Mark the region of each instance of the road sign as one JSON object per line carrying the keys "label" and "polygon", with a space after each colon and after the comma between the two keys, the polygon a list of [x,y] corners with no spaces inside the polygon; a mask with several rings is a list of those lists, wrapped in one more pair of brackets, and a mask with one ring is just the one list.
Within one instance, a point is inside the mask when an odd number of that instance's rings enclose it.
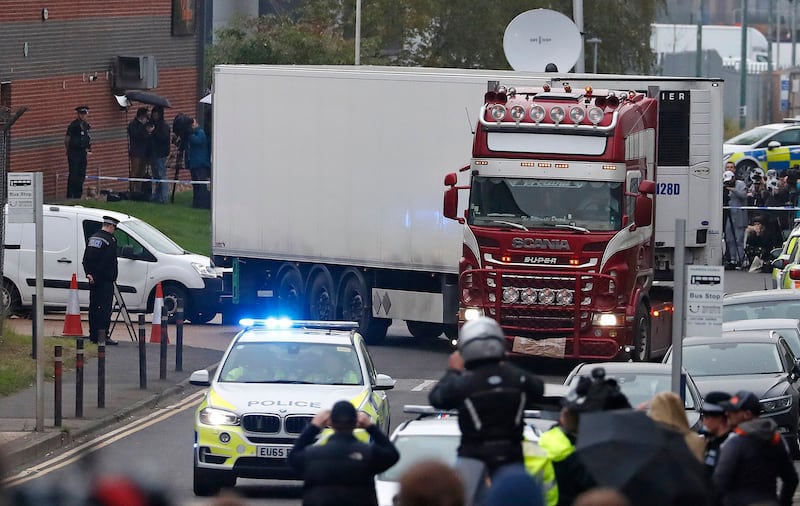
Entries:
{"label": "road sign", "polygon": [[689,265],[687,269],[686,311],[686,336],[721,336],[722,330],[722,306],[724,291],[724,268],[720,266],[699,266]]}
{"label": "road sign", "polygon": [[34,214],[34,173],[9,173],[7,190],[9,211],[8,212],[8,221],[11,223],[34,223],[35,219]]}

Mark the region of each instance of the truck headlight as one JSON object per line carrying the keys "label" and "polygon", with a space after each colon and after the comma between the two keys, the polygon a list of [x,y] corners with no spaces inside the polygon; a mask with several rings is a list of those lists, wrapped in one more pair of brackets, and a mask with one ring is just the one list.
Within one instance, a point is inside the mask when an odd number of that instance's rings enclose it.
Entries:
{"label": "truck headlight", "polygon": [[468,321],[476,319],[484,315],[483,310],[478,308],[471,307],[469,308],[465,308],[461,309],[462,315],[461,321]]}
{"label": "truck headlight", "polygon": [[618,326],[618,319],[616,315],[612,313],[595,313],[592,318],[595,325],[602,326]]}
{"label": "truck headlight", "polygon": [[239,417],[236,413],[216,408],[206,407],[200,411],[199,416],[200,422],[206,425],[215,426],[224,425],[231,426],[235,426],[239,425],[240,421]]}
{"label": "truck headlight", "polygon": [[211,265],[193,262],[191,265],[197,272],[201,277],[206,278],[214,278],[221,277],[222,274],[221,271],[211,266]]}
{"label": "truck headlight", "polygon": [[763,413],[768,413],[780,411],[787,409],[792,406],[792,398],[790,394],[782,396],[760,400],[761,410],[762,408]]}

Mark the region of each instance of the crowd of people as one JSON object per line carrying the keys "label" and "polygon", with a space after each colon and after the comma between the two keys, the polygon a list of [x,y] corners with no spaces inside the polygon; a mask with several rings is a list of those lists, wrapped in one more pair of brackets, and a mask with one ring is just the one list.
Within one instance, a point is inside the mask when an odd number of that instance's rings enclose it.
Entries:
{"label": "crowd of people", "polygon": [[735,269],[767,272],[771,271],[772,250],[780,247],[792,228],[796,217],[800,216],[796,210],[798,198],[798,180],[800,176],[800,166],[794,166],[779,174],[772,168],[765,173],[761,168],[754,168],[742,177],[737,176],[737,170],[734,162],[727,162],[723,174],[723,225],[725,248],[725,268],[731,270]]}
{"label": "crowd of people", "polygon": [[[173,143],[176,147],[175,160],[176,176],[181,168],[187,168],[191,175],[193,190],[192,207],[210,209],[210,196],[208,184],[211,174],[211,152],[209,138],[196,119],[182,113],[176,114],[171,127],[166,120],[163,106],[157,105],[151,108],[139,107],[134,118],[127,125],[129,166],[129,191],[124,193],[124,198],[132,200],[146,200],[165,205],[169,197],[169,178],[167,167]],[[68,126],[65,137],[65,145],[69,171],[66,196],[69,200],[82,198],[89,155],[92,153],[91,126],[88,121],[89,106],[83,105],[76,107],[76,117]]]}

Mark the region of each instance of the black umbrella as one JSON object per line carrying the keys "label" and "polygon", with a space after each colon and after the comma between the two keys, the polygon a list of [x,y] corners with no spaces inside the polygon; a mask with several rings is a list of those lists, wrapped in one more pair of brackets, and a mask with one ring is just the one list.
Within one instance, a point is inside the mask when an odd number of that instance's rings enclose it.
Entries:
{"label": "black umbrella", "polygon": [[138,91],[129,91],[124,95],[130,100],[152,105],[157,105],[166,108],[171,108],[171,105],[168,99],[150,92]]}
{"label": "black umbrella", "polygon": [[654,421],[641,411],[627,410],[614,410],[581,414],[577,445],[577,452],[598,483],[618,489],[635,505],[644,504],[655,506],[691,505],[702,506],[710,504],[710,482],[706,479],[704,467],[691,452],[687,446],[682,435]]}

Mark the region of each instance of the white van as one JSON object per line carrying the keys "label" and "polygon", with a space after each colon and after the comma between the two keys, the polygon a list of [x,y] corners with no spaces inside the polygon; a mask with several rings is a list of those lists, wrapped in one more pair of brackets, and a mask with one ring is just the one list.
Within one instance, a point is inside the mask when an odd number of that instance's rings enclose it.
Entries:
{"label": "white van", "polygon": [[[122,213],[79,206],[44,205],[43,224],[43,294],[45,307],[51,309],[63,309],[67,306],[71,279],[74,272],[77,276],[81,309],[87,309],[89,300],[88,283],[82,264],[83,255],[88,238],[100,229],[104,215],[116,217],[120,222],[115,233],[118,244],[118,259],[119,271],[117,284],[129,312],[152,312],[156,284],[161,281],[165,305],[172,321],[178,297],[183,299],[186,319],[194,323],[206,323],[215,317],[222,288],[222,270],[215,267],[209,257],[187,252],[154,227],[139,219]],[[6,223],[4,244],[2,304],[8,314],[21,313],[32,307],[32,296],[35,292],[35,228],[33,223]]]}

